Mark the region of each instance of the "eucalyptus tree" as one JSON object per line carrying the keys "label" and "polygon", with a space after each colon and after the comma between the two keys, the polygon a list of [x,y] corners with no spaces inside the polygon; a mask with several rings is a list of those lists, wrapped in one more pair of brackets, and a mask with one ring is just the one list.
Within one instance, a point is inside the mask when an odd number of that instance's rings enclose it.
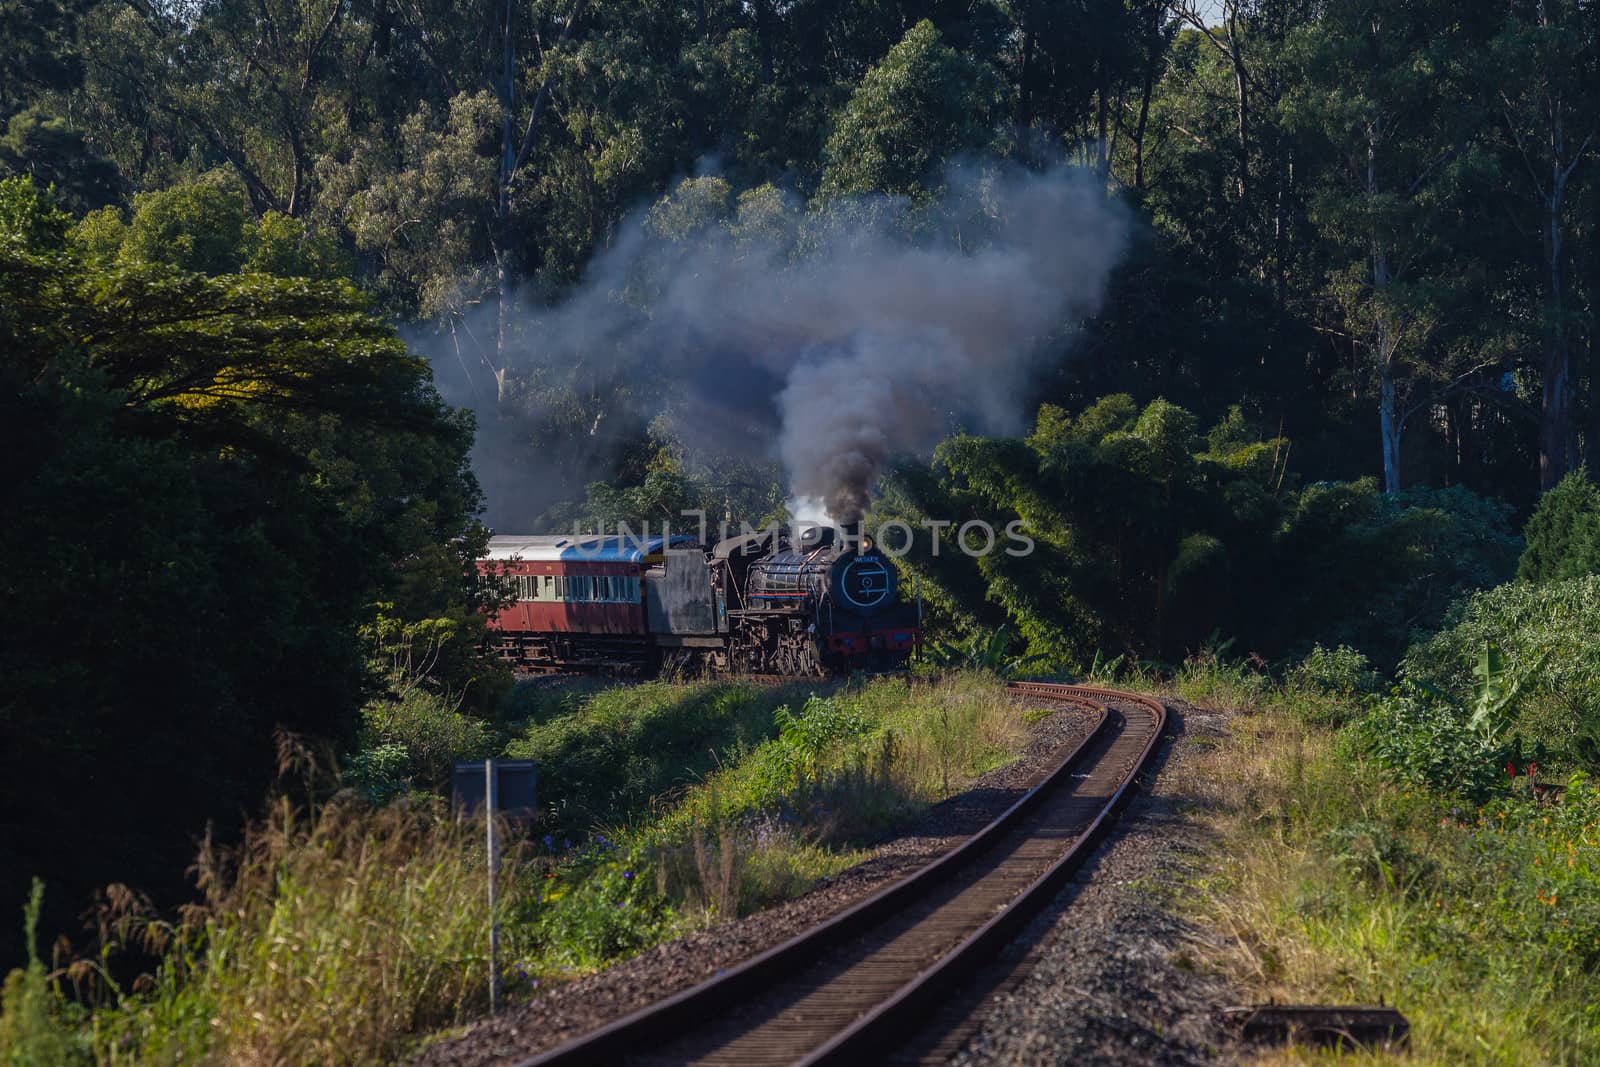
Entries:
{"label": "eucalyptus tree", "polygon": [[864,78],[837,119],[826,149],[827,166],[822,179],[823,195],[879,193],[923,199],[931,193],[927,184],[940,163],[958,152],[977,148],[994,138],[992,120],[998,100],[998,81],[992,68],[969,59],[947,45],[931,22],[924,20],[913,27]]}
{"label": "eucalyptus tree", "polygon": [[1493,90],[1491,102],[1504,143],[1506,188],[1511,191],[1519,241],[1532,255],[1543,292],[1541,315],[1539,471],[1541,488],[1553,487],[1571,468],[1576,452],[1571,337],[1579,318],[1572,296],[1572,278],[1582,185],[1593,182],[1594,157],[1600,153],[1600,21],[1593,4],[1574,0],[1515,0],[1489,47],[1479,79]]}
{"label": "eucalyptus tree", "polygon": [[1303,78],[1285,104],[1290,124],[1299,137],[1324,143],[1332,156],[1312,211],[1335,257],[1328,290],[1341,311],[1351,346],[1377,392],[1383,486],[1391,495],[1401,488],[1401,443],[1408,418],[1427,407],[1430,379],[1438,379],[1443,368],[1427,364],[1429,335],[1438,325],[1443,294],[1460,281],[1460,257],[1443,242],[1441,229],[1454,206],[1455,183],[1461,169],[1470,166],[1483,130],[1464,60],[1472,48],[1472,30],[1452,4],[1411,4],[1400,0],[1330,0],[1317,20],[1296,33],[1291,44],[1303,66]]}

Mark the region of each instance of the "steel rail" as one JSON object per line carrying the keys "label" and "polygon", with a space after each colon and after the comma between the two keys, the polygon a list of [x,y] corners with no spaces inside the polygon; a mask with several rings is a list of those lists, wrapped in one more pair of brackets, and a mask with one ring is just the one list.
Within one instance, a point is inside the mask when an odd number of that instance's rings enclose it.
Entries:
{"label": "steel rail", "polygon": [[[852,1062],[904,1032],[918,1012],[935,1002],[1004,946],[1040,906],[1051,898],[1097,846],[1165,731],[1166,709],[1156,700],[1122,691],[1048,683],[1012,683],[1008,688],[1016,695],[1087,705],[1097,713],[1091,729],[1045,777],[985,827],[945,855],[804,932],[694,986],[517,1063],[517,1067],[695,1059],[697,1054],[674,1055],[664,1046],[727,1020],[729,1011],[755,1004],[844,946],[861,941],[916,906],[927,907],[942,894],[952,898],[989,882],[1001,883],[1010,852],[998,857],[994,871],[979,870],[985,856],[1026,833],[1026,824],[1050,800],[1060,807],[1089,799],[1073,794],[1074,781],[1111,770],[1114,789],[1097,803],[1090,822],[1074,833],[1071,842],[1018,892],[1005,894],[986,921],[964,928],[959,941],[894,989],[840,1023],[788,1023],[785,1033],[799,1025],[825,1029],[819,1041],[800,1036],[791,1056],[779,1035],[776,1054],[782,1061],[809,1064]],[[1105,701],[1136,705],[1141,723],[1107,707]],[[873,951],[864,953],[865,965],[874,966]],[[960,888],[962,876],[976,879]]]}

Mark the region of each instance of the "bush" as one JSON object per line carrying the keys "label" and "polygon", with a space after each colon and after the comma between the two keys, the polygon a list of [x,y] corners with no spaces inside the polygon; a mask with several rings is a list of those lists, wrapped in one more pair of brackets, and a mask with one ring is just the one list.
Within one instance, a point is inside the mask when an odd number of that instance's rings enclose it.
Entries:
{"label": "bush", "polygon": [[537,955],[540,969],[553,966],[585,970],[594,969],[656,943],[670,934],[674,912],[656,889],[648,861],[616,856],[602,838],[600,844],[558,870],[552,878],[546,879],[539,894],[524,905],[524,919],[530,921],[531,951]]}
{"label": "bush", "polygon": [[490,724],[459,712],[459,702],[429,689],[412,688],[396,699],[372,702],[363,710],[358,752],[347,762],[346,780],[367,790],[371,799],[380,803],[408,789],[442,790],[448,787],[455,761],[483,760],[495,755],[500,743]]}
{"label": "bush", "polygon": [[1289,688],[1303,693],[1352,699],[1379,692],[1382,685],[1382,676],[1371,667],[1366,657],[1361,652],[1346,645],[1340,645],[1331,650],[1317,643],[1302,661],[1289,670],[1286,680]]}
{"label": "bush", "polygon": [[1535,583],[1600,573],[1600,491],[1590,481],[1585,467],[1570,473],[1542,496],[1525,529],[1526,548],[1518,567],[1517,577]]}
{"label": "bush", "polygon": [[67,1021],[72,1007],[58,996],[37,953],[37,928],[43,903],[44,885],[35,878],[29,902],[25,909],[24,940],[28,953],[27,967],[11,970],[0,990],[0,1067],[59,1067],[88,1060],[88,1054],[81,1037]]}
{"label": "bush", "polygon": [[1371,478],[1349,483],[1317,483],[1301,492],[1273,548],[1272,574],[1261,618],[1293,641],[1317,640],[1362,649],[1386,669],[1396,664],[1410,644],[1436,629],[1454,601],[1479,590],[1510,579],[1521,543],[1509,523],[1509,507],[1480,497],[1459,486],[1443,490],[1416,488],[1391,496],[1382,493]]}
{"label": "bush", "polygon": [[1437,695],[1414,685],[1402,687],[1388,697],[1374,703],[1366,715],[1353,726],[1353,736],[1360,749],[1402,781],[1477,802],[1503,789],[1510,782],[1506,764],[1523,767],[1523,756],[1516,743],[1487,739],[1470,729],[1468,712]]}
{"label": "bush", "polygon": [[1519,686],[1515,701],[1508,709],[1510,730],[1547,747],[1560,764],[1591,771],[1600,766],[1600,575],[1536,584],[1518,582],[1475,595],[1455,609],[1445,629],[1411,650],[1401,667],[1406,678],[1433,683],[1464,705],[1473,699],[1473,669],[1487,647],[1499,648]]}

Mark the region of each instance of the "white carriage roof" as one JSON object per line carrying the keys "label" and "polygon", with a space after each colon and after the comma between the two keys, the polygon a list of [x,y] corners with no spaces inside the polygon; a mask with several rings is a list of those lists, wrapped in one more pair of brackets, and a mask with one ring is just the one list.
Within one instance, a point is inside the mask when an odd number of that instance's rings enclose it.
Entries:
{"label": "white carriage roof", "polygon": [[[668,539],[660,535],[645,536],[585,535],[501,535],[491,537],[486,558],[490,560],[597,562],[636,562],[661,553],[666,547]],[[670,538],[673,545],[693,544],[693,537],[682,535]]]}

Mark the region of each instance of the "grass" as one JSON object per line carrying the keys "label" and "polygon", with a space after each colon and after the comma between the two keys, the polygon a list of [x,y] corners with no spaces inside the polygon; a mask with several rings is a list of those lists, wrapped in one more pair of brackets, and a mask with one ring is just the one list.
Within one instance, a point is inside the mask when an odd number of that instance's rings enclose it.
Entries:
{"label": "grass", "polygon": [[[788,899],[863,858],[869,841],[1016,755],[1027,732],[1024,716],[993,677],[959,674],[931,680],[881,679],[809,688],[726,681],[522,690],[507,713],[519,722],[507,754],[538,759],[546,811],[532,837],[507,849],[501,872],[503,979],[513,997],[606,965],[700,925]],[[489,915],[481,827],[458,824],[439,800],[414,788],[446,766],[457,737],[481,750],[482,731],[463,731],[453,706],[415,702],[372,724],[374,752],[387,745],[392,768],[353,759],[358,781],[309,807],[276,800],[233,852],[206,848],[198,862],[200,899],[176,919],[154,915],[133,893],[115,888],[99,910],[99,953],[51,972],[38,962],[8,979],[0,1017],[0,1063],[144,1063],[315,1064],[338,1067],[395,1062],[428,1034],[480,1015],[487,1004]],[[155,963],[128,981],[131,962]]]}
{"label": "grass", "polygon": [[[1216,937],[1185,952],[1236,980],[1253,1000],[1396,1004],[1412,1023],[1412,1051],[1344,1056],[1364,1062],[1420,1064],[1582,1064],[1600,1061],[1600,797],[1580,779],[1573,782],[1562,805],[1537,804],[1524,789],[1505,788],[1481,807],[1402,783],[1353,745],[1354,732],[1332,725],[1360,718],[1360,699],[1350,691],[1329,696],[1304,687],[1279,688],[1241,668],[1203,662],[1192,665],[1174,681],[1177,692],[1201,706],[1246,709],[1231,719],[1225,743],[1199,749],[1183,786],[1200,801],[1195,816],[1214,839],[1209,851],[1222,858],[1194,895],[1196,916]],[[1294,1049],[1264,1053],[1260,1063],[1319,1062],[1333,1055]]]}

